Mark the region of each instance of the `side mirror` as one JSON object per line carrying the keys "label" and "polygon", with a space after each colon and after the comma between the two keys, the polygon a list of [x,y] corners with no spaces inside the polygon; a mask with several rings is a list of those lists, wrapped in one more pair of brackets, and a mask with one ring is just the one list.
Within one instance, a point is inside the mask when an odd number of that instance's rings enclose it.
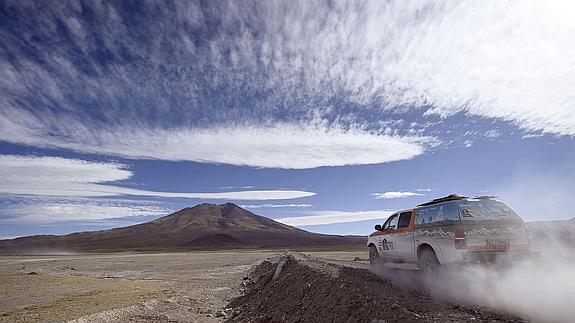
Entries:
{"label": "side mirror", "polygon": [[379,225],[375,225],[375,230],[380,231],[382,231],[382,226],[378,224]]}

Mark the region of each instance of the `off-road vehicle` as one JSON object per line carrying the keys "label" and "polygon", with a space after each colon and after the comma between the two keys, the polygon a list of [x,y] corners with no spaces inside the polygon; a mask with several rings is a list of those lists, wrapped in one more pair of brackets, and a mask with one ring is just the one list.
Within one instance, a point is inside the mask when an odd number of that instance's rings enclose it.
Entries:
{"label": "off-road vehicle", "polygon": [[513,254],[523,254],[529,252],[529,243],[525,224],[518,214],[502,202],[488,196],[471,198],[455,195],[450,195],[419,205],[415,208],[397,212],[388,217],[384,224],[375,226],[376,231],[369,236],[367,245],[370,249],[369,254],[370,264],[381,262],[410,263],[417,264],[422,271],[435,272],[440,265],[467,262],[485,262]]}

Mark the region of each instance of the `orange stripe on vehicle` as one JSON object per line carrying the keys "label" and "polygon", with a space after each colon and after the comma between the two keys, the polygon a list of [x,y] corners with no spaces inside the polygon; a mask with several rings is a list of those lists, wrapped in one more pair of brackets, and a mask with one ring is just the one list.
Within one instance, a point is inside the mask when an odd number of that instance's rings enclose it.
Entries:
{"label": "orange stripe on vehicle", "polygon": [[386,230],[384,231],[378,231],[374,232],[369,236],[371,237],[375,236],[388,235],[395,232],[394,230]]}

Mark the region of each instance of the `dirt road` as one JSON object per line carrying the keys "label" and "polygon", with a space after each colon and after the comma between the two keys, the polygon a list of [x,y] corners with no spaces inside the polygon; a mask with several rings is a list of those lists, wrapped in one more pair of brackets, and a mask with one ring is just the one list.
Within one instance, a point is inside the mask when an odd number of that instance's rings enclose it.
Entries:
{"label": "dirt road", "polygon": [[[489,309],[435,300],[426,293],[404,287],[369,272],[365,250],[338,252],[317,251],[299,253],[279,251],[258,251],[245,251],[133,254],[76,255],[33,257],[0,257],[0,321],[12,322],[35,321],[112,322],[139,321],[187,322],[234,321],[370,321],[375,318],[390,321],[416,320],[421,321],[456,321],[467,320],[490,321],[515,321],[519,318],[496,312]],[[271,279],[281,258],[288,259],[276,280]]]}

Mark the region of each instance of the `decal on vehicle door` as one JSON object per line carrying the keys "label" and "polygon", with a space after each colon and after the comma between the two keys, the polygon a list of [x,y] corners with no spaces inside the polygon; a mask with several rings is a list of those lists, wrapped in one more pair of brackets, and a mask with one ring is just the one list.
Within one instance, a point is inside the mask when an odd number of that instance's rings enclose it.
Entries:
{"label": "decal on vehicle door", "polygon": [[387,239],[384,238],[381,242],[382,249],[385,250],[393,250],[394,248],[394,243],[392,242],[388,242]]}

